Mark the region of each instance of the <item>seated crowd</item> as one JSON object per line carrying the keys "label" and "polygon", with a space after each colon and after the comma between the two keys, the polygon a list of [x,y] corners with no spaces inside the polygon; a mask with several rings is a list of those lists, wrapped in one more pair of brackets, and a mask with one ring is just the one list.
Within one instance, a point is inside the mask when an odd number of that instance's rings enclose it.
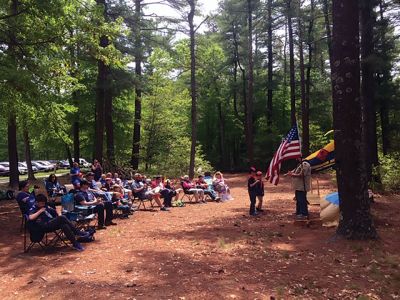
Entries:
{"label": "seated crowd", "polygon": [[197,180],[193,181],[186,174],[177,181],[166,179],[162,176],[155,176],[151,179],[136,172],[132,181],[122,180],[117,173],[102,173],[103,169],[96,159],[90,172],[83,174],[80,169],[78,164],[74,163],[70,173],[72,187],[67,192],[67,188],[59,183],[55,174],[51,174],[45,182],[45,188],[50,201],[36,189],[31,187],[28,181],[22,181],[19,186],[20,191],[16,198],[23,215],[30,227],[45,233],[61,229],[65,236],[71,243],[73,248],[80,251],[85,250],[76,239],[89,233],[77,229],[72,221],[68,219],[69,214],[64,210],[61,216],[56,212],[54,198],[59,197],[71,197],[74,211],[89,211],[97,216],[97,229],[101,230],[111,226],[117,225],[114,221],[114,210],[122,212],[122,217],[128,217],[135,209],[134,200],[144,201],[148,200],[153,201],[159,206],[161,211],[168,211],[173,205],[173,201],[179,201],[181,193],[193,196],[197,203],[205,203],[208,196],[212,201],[221,202],[232,199],[229,189],[224,180],[222,173],[218,171],[212,178],[210,172],[198,176]]}

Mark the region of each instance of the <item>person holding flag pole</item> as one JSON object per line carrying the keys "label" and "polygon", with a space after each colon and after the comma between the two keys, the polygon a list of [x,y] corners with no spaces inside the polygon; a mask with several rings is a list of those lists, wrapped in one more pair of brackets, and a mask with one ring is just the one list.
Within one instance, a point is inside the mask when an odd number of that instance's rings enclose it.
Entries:
{"label": "person holding flag pole", "polygon": [[301,144],[298,132],[297,122],[289,132],[287,136],[283,139],[279,147],[271,161],[265,178],[275,185],[279,184],[279,174],[282,162],[289,159],[296,159],[301,163],[293,170],[284,175],[288,175],[292,177],[292,185],[295,191],[296,201],[296,215],[298,219],[308,219],[307,195],[307,191],[309,191],[311,186],[311,167],[309,163],[305,161],[302,161]]}

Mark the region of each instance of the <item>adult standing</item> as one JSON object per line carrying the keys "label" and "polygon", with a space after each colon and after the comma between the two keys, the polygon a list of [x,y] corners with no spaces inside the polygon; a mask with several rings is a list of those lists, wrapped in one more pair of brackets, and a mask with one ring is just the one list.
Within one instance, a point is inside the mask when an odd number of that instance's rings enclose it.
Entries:
{"label": "adult standing", "polygon": [[94,174],[94,179],[96,182],[100,180],[103,172],[103,170],[101,165],[97,159],[94,159],[93,163],[91,167],[91,169]]}
{"label": "adult standing", "polygon": [[310,164],[306,161],[302,161],[299,158],[300,164],[293,170],[288,172],[287,176],[288,175],[292,177],[292,186],[295,191],[296,205],[296,217],[299,219],[307,219],[309,214],[308,209],[307,193],[311,188],[311,168]]}

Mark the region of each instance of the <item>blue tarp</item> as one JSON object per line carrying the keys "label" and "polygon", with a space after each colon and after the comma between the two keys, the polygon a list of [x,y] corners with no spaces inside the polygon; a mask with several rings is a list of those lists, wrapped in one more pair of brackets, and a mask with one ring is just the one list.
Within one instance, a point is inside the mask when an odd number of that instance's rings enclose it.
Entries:
{"label": "blue tarp", "polygon": [[325,197],[325,201],[326,200],[329,202],[339,206],[340,200],[339,201],[339,196],[338,192],[334,192],[329,194]]}

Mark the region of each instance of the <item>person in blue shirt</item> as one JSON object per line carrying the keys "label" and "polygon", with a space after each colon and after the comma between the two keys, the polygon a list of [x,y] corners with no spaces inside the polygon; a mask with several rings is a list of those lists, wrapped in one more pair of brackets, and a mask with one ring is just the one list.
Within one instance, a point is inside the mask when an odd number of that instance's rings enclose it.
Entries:
{"label": "person in blue shirt", "polygon": [[50,175],[46,181],[45,182],[45,187],[49,197],[52,197],[61,196],[65,194],[66,194],[66,188],[59,183],[57,178],[55,174],[50,174]]}
{"label": "person in blue shirt", "polygon": [[74,162],[73,165],[73,166],[70,170],[70,175],[71,183],[72,183],[77,180],[80,180],[81,177],[81,173],[80,168],[78,162]]}
{"label": "person in blue shirt", "polygon": [[[82,180],[80,183],[80,191],[75,194],[75,201],[76,205],[87,206],[94,206],[94,210],[98,215],[98,229],[106,229],[106,226],[117,225],[117,224],[113,222],[113,209],[112,202],[108,201],[102,202],[100,198],[96,198],[94,194],[89,190],[89,182],[86,180]],[[106,213],[105,215],[104,210]]]}
{"label": "person in blue shirt", "polygon": [[30,209],[34,204],[35,200],[35,196],[34,192],[30,193],[31,186],[29,182],[30,181],[24,180],[26,181],[21,181],[19,184],[19,188],[20,192],[17,194],[16,199],[17,202],[23,215],[27,215]]}
{"label": "person in blue shirt", "polygon": [[83,251],[84,249],[81,244],[77,241],[75,236],[80,236],[82,237],[88,235],[88,233],[79,230],[64,216],[59,216],[56,210],[47,206],[47,197],[42,194],[38,194],[34,205],[29,211],[29,222],[44,232],[52,232],[61,229],[66,237],[72,243],[73,248],[79,251]]}

